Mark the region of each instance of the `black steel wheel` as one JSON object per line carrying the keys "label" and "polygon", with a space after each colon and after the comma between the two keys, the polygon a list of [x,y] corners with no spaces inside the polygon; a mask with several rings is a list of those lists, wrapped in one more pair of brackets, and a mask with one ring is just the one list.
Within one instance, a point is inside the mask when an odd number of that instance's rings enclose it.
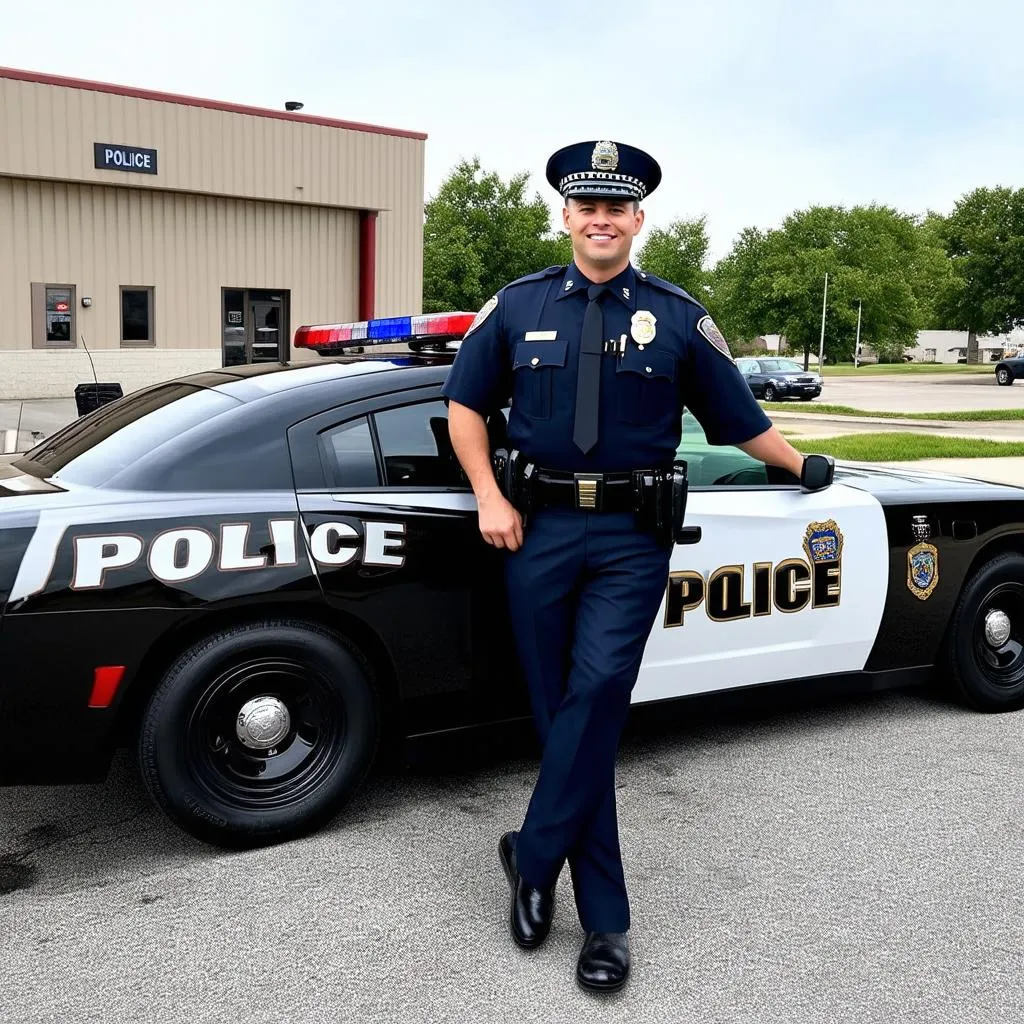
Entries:
{"label": "black steel wheel", "polygon": [[977,710],[992,712],[1016,710],[1024,706],[1024,554],[1009,552],[995,557],[980,567],[965,585],[952,616],[947,643],[947,665],[954,690],[963,701]]}
{"label": "black steel wheel", "polygon": [[765,385],[764,392],[764,400],[768,402],[773,402],[777,400],[777,393],[775,387],[770,383]]}
{"label": "black steel wheel", "polygon": [[223,846],[244,847],[282,841],[315,829],[335,815],[365,776],[376,749],[379,729],[377,704],[368,664],[346,640],[319,626],[304,622],[264,621],[225,629],[189,649],[171,666],[148,703],[140,730],[139,756],[142,775],[153,799],[179,826],[198,838]]}

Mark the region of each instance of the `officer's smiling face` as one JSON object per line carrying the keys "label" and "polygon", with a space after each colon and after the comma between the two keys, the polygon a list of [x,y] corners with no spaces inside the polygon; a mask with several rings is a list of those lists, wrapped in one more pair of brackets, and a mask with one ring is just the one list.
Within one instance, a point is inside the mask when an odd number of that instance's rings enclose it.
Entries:
{"label": "officer's smiling face", "polygon": [[643,211],[636,209],[631,201],[581,198],[570,198],[563,210],[564,225],[570,235],[577,265],[586,273],[586,263],[600,272],[619,272],[628,262],[632,242],[641,229],[644,219]]}

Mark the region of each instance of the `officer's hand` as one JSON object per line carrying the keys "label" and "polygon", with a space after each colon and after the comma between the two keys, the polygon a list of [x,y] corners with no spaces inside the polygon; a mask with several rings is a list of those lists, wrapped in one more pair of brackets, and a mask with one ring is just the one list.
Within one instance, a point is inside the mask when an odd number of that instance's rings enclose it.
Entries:
{"label": "officer's hand", "polygon": [[480,501],[478,505],[480,530],[484,540],[495,547],[515,551],[522,545],[523,537],[522,517],[518,511],[499,491],[494,497]]}

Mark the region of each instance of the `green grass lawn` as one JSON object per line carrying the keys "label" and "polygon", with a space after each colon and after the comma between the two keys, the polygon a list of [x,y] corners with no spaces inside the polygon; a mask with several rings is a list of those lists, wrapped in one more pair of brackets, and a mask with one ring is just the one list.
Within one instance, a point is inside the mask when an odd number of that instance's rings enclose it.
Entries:
{"label": "green grass lawn", "polygon": [[1008,442],[897,432],[842,435],[834,437],[794,439],[790,442],[800,451],[830,455],[838,459],[867,462],[910,461],[920,459],[951,458],[1024,457],[1024,442]]}
{"label": "green grass lawn", "polygon": [[977,410],[911,413],[891,412],[859,409],[842,405],[824,403],[760,402],[767,412],[789,412],[814,415],[818,414],[845,415],[872,418],[971,421],[987,421],[1024,420],[1024,408],[991,410]]}
{"label": "green grass lawn", "polygon": [[[861,365],[855,368],[852,363],[826,364],[822,376],[826,379],[831,376],[903,374],[953,373],[994,373],[995,364],[973,364],[910,363],[876,364]],[[802,356],[798,356],[796,361],[802,363]],[[812,365],[811,372],[816,372]]]}

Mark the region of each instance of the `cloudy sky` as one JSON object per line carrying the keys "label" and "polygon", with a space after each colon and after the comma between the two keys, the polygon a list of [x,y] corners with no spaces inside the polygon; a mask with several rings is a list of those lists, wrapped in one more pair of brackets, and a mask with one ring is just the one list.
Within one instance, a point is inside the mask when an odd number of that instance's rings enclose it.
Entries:
{"label": "cloudy sky", "polygon": [[1018,64],[1024,9],[1018,0],[714,0],[656,3],[643,0],[502,3],[405,0],[364,2],[174,0],[28,3],[0,0],[0,65],[278,108],[295,98],[311,113],[427,132],[426,190],[428,197],[459,158],[476,156],[503,175],[526,169],[555,212],[560,203],[542,177],[549,152],[569,142],[598,138],[623,140],[649,150],[663,164],[664,184],[647,202],[648,223],[707,214],[714,257],[723,255],[743,226],[775,226],[789,211],[811,203],[887,203],[908,211],[949,210],[958,196],[978,185],[1024,186],[1024,74]]}

